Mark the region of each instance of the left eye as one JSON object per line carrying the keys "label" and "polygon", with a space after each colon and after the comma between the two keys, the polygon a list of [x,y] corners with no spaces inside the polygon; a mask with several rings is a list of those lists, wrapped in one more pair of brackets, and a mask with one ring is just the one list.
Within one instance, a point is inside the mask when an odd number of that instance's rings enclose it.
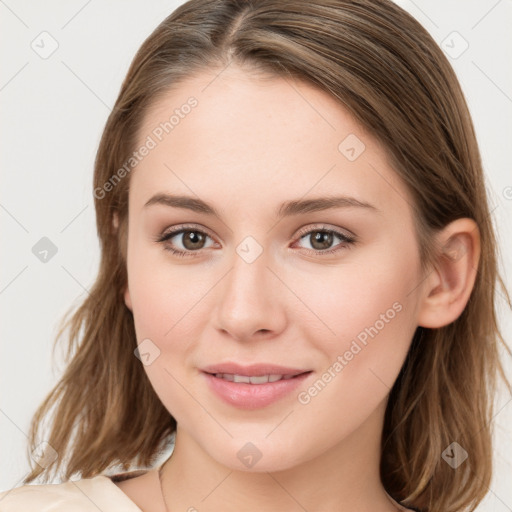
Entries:
{"label": "left eye", "polygon": [[311,248],[307,248],[308,250],[312,250],[316,252],[325,252],[330,253],[342,250],[338,248],[334,249],[330,249],[335,238],[338,238],[342,243],[337,245],[347,245],[354,242],[354,238],[350,237],[347,235],[337,231],[328,229],[316,229],[308,231],[305,235],[300,237],[300,240],[309,240]]}
{"label": "left eye", "polygon": [[[205,245],[207,239],[214,240],[208,234],[201,230],[193,228],[181,228],[165,233],[155,240],[164,244],[164,249],[180,257],[193,256],[193,252],[198,252],[202,249],[210,247]],[[310,248],[305,248],[308,252],[312,252],[317,255],[330,254],[340,251],[349,247],[349,245],[355,242],[355,238],[341,232],[335,230],[324,228],[317,228],[302,232],[299,236],[299,241],[306,239],[310,241]],[[181,241],[181,247],[176,248],[174,242],[170,242],[175,238]],[[337,237],[341,242],[333,249],[330,248]]]}

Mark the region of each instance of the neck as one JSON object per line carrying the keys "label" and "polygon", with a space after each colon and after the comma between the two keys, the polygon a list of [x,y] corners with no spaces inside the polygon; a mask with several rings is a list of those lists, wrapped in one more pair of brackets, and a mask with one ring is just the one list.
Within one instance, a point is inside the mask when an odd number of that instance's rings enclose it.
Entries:
{"label": "neck", "polygon": [[[385,400],[358,429],[316,457],[310,459],[304,454],[294,465],[292,456],[290,468],[277,471],[257,471],[257,463],[252,470],[243,471],[220,464],[203,449],[186,430],[177,428],[173,453],[163,467],[161,475],[162,489],[168,511],[190,510],[235,512],[241,510],[252,510],[260,512],[291,512],[309,510],[319,510],[341,512],[357,510],[361,512],[395,512],[399,509],[386,493],[380,480],[380,445],[383,417],[386,405]],[[326,425],[325,429],[335,429],[337,425]],[[300,447],[296,447],[296,455],[301,456]],[[319,432],[319,440],[323,434]]]}

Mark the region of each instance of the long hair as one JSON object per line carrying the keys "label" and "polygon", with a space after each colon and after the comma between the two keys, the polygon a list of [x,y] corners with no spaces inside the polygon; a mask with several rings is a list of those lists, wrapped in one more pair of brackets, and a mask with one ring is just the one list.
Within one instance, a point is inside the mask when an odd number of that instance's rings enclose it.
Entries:
{"label": "long hair", "polygon": [[[498,269],[497,243],[490,214],[480,154],[468,107],[453,68],[431,36],[412,16],[389,0],[190,0],[167,17],[144,42],[132,62],[103,133],[95,161],[94,198],[101,257],[98,276],[89,294],[73,313],[67,312],[55,342],[68,330],[67,369],[33,416],[30,433],[30,451],[35,449],[43,437],[38,435],[44,418],[52,412],[53,423],[46,439],[59,456],[43,466],[37,465],[25,479],[25,483],[63,468],[66,480],[77,474],[86,479],[114,467],[151,466],[174,432],[177,423],[159,400],[133,350],[137,347],[133,315],[125,304],[129,172],[119,173],[133,154],[143,117],[150,105],[181,81],[204,69],[223,69],[231,63],[242,64],[274,76],[304,80],[338,100],[387,150],[393,167],[414,198],[415,222],[423,268],[435,263],[434,234],[456,218],[469,217],[477,223],[481,238],[481,254],[474,286],[465,309],[453,323],[438,329],[416,328],[407,357],[391,391],[384,420],[380,472],[384,487],[397,502],[428,512],[473,511],[486,494],[492,475],[492,418],[498,373],[511,389],[499,358],[500,343],[511,354],[499,330],[495,299],[500,286],[510,308],[512,304]],[[442,452],[454,442],[471,452],[469,457],[456,471],[442,459]]]}

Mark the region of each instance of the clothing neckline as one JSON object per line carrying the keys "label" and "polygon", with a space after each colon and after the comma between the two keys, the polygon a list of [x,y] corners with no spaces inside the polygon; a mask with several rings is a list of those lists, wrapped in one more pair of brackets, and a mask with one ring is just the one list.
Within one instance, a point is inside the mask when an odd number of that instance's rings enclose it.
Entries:
{"label": "clothing neckline", "polygon": [[[103,477],[107,479],[105,482],[115,488],[116,491],[121,494],[124,500],[134,509],[133,512],[143,512],[129,497],[125,492],[116,485],[116,482],[120,482],[143,475],[151,471],[155,471],[158,469],[154,469],[150,470],[135,470],[127,472],[119,473],[115,475],[107,476],[109,475],[99,475],[95,478]],[[412,511],[413,512],[417,512],[417,509],[413,508],[407,508],[395,500],[384,490],[384,491],[388,498],[395,506],[399,507],[401,511],[406,512]],[[127,512],[132,512],[131,510]]]}
{"label": "clothing neckline", "polygon": [[117,486],[115,482],[121,482],[125,480],[139,476],[148,472],[148,470],[136,470],[131,472],[122,473],[110,476],[106,475],[98,475],[93,478],[101,479],[110,489],[120,497],[118,498],[124,502],[119,504],[129,508],[125,512],[144,512],[138,506],[121,488]]}

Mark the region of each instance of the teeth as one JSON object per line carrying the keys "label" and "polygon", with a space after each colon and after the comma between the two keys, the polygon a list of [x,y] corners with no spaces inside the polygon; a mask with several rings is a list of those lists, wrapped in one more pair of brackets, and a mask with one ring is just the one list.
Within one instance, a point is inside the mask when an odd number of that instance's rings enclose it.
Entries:
{"label": "teeth", "polygon": [[225,374],[217,373],[215,376],[218,378],[222,378],[225,380],[227,380],[233,382],[234,380],[234,375],[230,374]]}
{"label": "teeth", "polygon": [[276,374],[257,376],[248,376],[232,374],[227,374],[217,373],[215,376],[222,379],[237,383],[261,384],[271,382],[269,383],[275,382],[282,379],[287,380],[294,377],[291,375],[285,376]]}
{"label": "teeth", "polygon": [[253,384],[259,384],[268,383],[269,381],[269,377],[268,375],[265,375],[261,376],[251,376],[250,379],[250,383]]}

